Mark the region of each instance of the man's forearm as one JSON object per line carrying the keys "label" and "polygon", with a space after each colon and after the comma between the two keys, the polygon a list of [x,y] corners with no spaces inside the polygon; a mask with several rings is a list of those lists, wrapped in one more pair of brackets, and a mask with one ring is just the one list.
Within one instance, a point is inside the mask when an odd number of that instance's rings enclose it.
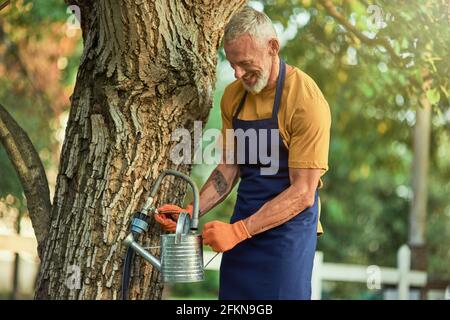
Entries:
{"label": "man's forearm", "polygon": [[218,204],[224,200],[231,191],[237,182],[239,178],[239,168],[237,165],[229,164],[219,164],[212,172],[208,179],[203,186],[200,191],[200,216],[202,216]]}
{"label": "man's forearm", "polygon": [[250,235],[254,235],[275,227],[280,225],[291,219],[298,214],[307,208],[312,206],[314,203],[315,190],[300,190],[296,185],[292,185],[274,198],[265,204],[256,212],[244,220],[245,225]]}

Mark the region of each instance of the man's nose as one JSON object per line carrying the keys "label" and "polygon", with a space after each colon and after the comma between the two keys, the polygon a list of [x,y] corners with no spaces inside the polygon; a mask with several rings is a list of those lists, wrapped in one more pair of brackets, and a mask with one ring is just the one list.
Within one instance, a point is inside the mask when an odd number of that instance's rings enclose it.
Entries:
{"label": "man's nose", "polygon": [[242,77],[245,73],[245,71],[241,68],[237,66],[236,66],[234,70],[235,72],[235,78],[238,79],[242,78]]}

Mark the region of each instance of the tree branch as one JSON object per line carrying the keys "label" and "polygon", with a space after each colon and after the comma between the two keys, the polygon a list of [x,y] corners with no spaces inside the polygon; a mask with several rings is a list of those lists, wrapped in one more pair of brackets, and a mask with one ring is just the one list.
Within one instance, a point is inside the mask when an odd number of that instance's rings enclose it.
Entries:
{"label": "tree branch", "polygon": [[8,0],[0,4],[0,11],[10,4],[10,0]]}
{"label": "tree branch", "polygon": [[373,39],[366,36],[359,30],[354,26],[342,15],[337,11],[333,4],[331,0],[318,0],[324,7],[328,14],[334,18],[343,26],[350,32],[352,33],[359,39],[364,43],[371,46],[375,46],[379,45],[385,48],[388,52],[394,62],[400,66],[404,65],[403,64],[403,59],[397,55],[395,51],[386,38],[375,38]]}
{"label": "tree branch", "polygon": [[27,200],[27,205],[38,243],[39,249],[44,242],[47,236],[50,225],[51,205],[48,184],[44,168],[37,152],[25,131],[21,128],[4,107],[0,103],[0,140],[6,150],[11,161],[14,166],[19,177]]}

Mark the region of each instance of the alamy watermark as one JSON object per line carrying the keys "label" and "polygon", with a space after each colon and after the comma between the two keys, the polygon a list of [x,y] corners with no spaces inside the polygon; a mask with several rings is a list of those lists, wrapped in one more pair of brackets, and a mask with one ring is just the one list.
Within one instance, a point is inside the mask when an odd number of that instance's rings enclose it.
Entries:
{"label": "alamy watermark", "polygon": [[[182,128],[178,128],[171,134],[171,141],[179,142],[170,150],[170,160],[176,164],[217,164],[221,163],[234,164],[260,164],[261,175],[273,175],[277,173],[279,168],[279,129],[261,129],[257,130],[251,128],[246,130],[240,129],[229,129],[225,130],[225,141],[221,131],[217,129],[208,129],[203,132],[201,121],[195,121],[194,124],[193,140],[189,130]],[[204,141],[210,142],[203,148]],[[194,147],[191,145],[194,140]]]}
{"label": "alamy watermark", "polygon": [[366,268],[367,277],[367,282],[366,282],[368,290],[380,290],[381,288],[381,270],[379,266],[375,265],[371,265]]}
{"label": "alamy watermark", "polygon": [[391,20],[394,20],[394,18],[390,13],[384,14],[383,10],[380,6],[376,5],[369,5],[366,11],[366,12],[371,15],[368,17],[367,23],[369,28],[372,29],[382,29],[386,27],[387,27],[387,22]]}
{"label": "alamy watermark", "polygon": [[69,265],[66,273],[67,275],[65,282],[66,287],[70,290],[74,290],[81,289],[81,270],[79,266],[75,265]]}
{"label": "alamy watermark", "polygon": [[81,11],[78,5],[71,5],[67,7],[66,12],[66,13],[70,15],[67,19],[66,21],[66,25],[68,30],[73,30],[80,29],[81,17]]}

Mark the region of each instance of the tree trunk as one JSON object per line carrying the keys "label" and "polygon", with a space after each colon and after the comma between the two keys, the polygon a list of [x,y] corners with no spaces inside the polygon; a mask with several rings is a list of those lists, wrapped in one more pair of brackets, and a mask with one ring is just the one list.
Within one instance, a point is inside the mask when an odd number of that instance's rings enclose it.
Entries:
{"label": "tree trunk", "polygon": [[[125,250],[122,241],[128,232],[131,215],[142,208],[154,180],[165,167],[188,172],[191,166],[175,166],[169,158],[171,131],[181,127],[192,131],[194,120],[206,121],[211,105],[215,78],[216,52],[222,36],[224,26],[231,16],[246,1],[177,1],[173,0],[143,1],[129,0],[123,1],[103,0],[88,4],[78,1],[81,11],[81,23],[85,48],[80,64],[62,151],[51,217],[51,226],[44,248],[36,295],[36,299],[119,299],[121,275]],[[160,299],[162,291],[158,271],[148,264],[137,258],[130,290],[130,299]],[[180,203],[186,187],[177,180],[169,190],[167,180],[159,192],[158,205],[168,201]],[[152,222],[144,241],[149,245],[158,245],[161,228]]]}

